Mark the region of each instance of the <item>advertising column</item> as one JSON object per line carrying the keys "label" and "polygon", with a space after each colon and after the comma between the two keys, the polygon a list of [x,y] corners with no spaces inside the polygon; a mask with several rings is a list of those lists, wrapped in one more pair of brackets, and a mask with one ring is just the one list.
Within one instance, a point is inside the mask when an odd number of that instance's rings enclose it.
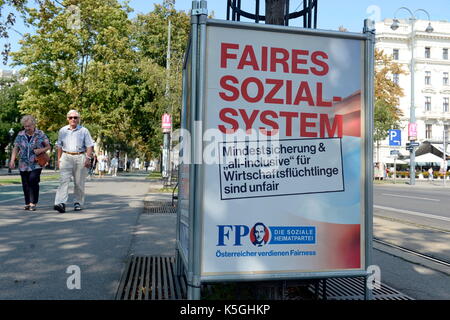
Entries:
{"label": "advertising column", "polygon": [[290,32],[271,31],[249,28],[237,29],[213,24],[207,27],[204,123],[204,184],[202,208],[202,224],[201,273],[202,279],[249,277],[257,279],[272,278],[277,275],[299,277],[315,273],[364,271],[364,202],[363,197],[364,125],[362,118],[364,80],[364,40]]}

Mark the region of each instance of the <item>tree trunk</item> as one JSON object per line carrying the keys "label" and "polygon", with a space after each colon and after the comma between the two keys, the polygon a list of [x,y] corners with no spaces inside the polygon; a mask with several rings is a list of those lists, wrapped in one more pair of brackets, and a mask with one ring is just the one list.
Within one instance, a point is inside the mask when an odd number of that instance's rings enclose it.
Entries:
{"label": "tree trunk", "polygon": [[265,23],[268,24],[280,25],[284,25],[284,20],[286,5],[286,0],[266,0],[265,3]]}

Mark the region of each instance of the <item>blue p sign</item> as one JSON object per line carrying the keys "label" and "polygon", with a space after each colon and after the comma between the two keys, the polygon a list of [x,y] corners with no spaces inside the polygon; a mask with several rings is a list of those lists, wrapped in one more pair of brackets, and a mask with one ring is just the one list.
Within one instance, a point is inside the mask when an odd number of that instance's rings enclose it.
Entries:
{"label": "blue p sign", "polygon": [[401,146],[401,130],[399,129],[392,129],[388,131],[389,139],[389,146]]}

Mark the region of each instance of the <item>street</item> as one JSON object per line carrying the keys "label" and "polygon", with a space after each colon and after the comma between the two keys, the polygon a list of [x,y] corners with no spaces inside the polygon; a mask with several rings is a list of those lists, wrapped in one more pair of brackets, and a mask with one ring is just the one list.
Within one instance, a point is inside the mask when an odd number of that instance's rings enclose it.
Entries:
{"label": "street", "polygon": [[410,186],[405,184],[374,184],[374,215],[380,215],[394,218],[409,222],[426,225],[445,230],[450,231],[450,186],[444,188],[441,182],[420,183],[414,186]]}

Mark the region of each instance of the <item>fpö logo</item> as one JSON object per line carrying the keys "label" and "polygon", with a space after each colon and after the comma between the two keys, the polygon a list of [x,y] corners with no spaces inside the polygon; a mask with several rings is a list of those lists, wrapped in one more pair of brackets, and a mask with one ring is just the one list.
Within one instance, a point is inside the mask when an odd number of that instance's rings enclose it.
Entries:
{"label": "fp\u00f6 logo", "polygon": [[256,247],[262,247],[268,244],[316,244],[316,228],[309,226],[273,226],[267,227],[263,222],[257,222],[251,227],[244,225],[218,225],[217,233],[218,237],[217,246],[241,246],[249,242]]}

